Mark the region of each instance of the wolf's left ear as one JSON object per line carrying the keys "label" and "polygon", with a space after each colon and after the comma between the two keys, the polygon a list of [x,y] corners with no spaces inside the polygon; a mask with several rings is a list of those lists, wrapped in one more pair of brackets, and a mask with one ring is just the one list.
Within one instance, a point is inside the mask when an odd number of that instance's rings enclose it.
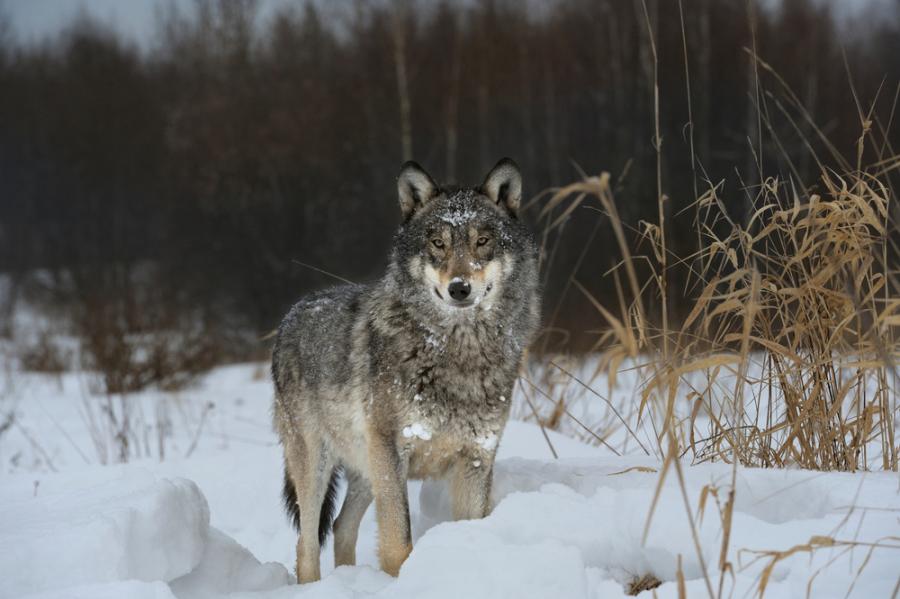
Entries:
{"label": "wolf's left ear", "polygon": [[520,170],[516,163],[509,158],[503,158],[494,167],[487,176],[482,186],[482,191],[494,202],[507,210],[511,216],[516,217],[520,206],[522,185]]}
{"label": "wolf's left ear", "polygon": [[409,161],[402,166],[397,180],[399,201],[404,220],[408,220],[418,210],[434,197],[438,192],[438,187],[433,180],[417,162]]}

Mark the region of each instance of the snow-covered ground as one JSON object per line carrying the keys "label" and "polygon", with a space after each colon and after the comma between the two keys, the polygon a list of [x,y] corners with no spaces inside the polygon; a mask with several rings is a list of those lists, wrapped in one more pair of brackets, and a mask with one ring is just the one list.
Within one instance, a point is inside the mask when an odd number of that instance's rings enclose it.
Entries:
{"label": "snow-covered ground", "polygon": [[[69,373],[58,377],[6,371],[0,394],[0,597],[234,597],[621,597],[630,581],[650,573],[664,583],[655,590],[657,597],[678,597],[679,570],[689,598],[720,592],[721,512],[731,489],[732,471],[728,464],[683,465],[685,496],[674,470],[666,476],[649,524],[661,463],[638,448],[623,456],[547,430],[548,438],[559,458],[555,459],[541,430],[531,423],[511,421],[503,437],[495,476],[493,513],[482,521],[450,522],[446,488],[438,482],[409,484],[415,549],[396,580],[377,570],[374,515],[371,508],[361,526],[357,566],[334,569],[330,543],[323,552],[323,581],[299,587],[292,583],[295,537],[280,506],[281,454],[270,424],[271,386],[263,363],[218,368],[189,390],[169,393],[154,391],[129,396],[128,464],[117,463],[122,450],[106,409],[121,422],[121,399],[93,395],[90,374]],[[813,542],[815,551],[799,551],[776,563],[768,576],[767,597],[891,597],[900,581],[900,481],[895,473],[846,474],[738,468],[727,560],[733,566],[722,579],[723,597],[754,597],[772,555],[753,553],[783,551]],[[523,418],[529,410],[520,396],[515,412]]]}

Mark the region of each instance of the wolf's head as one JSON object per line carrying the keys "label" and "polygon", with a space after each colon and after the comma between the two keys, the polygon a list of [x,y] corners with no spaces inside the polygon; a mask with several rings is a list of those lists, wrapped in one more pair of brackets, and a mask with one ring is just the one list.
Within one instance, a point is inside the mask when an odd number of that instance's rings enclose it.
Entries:
{"label": "wolf's head", "polygon": [[533,291],[536,285],[535,248],[531,234],[518,218],[522,187],[520,170],[509,158],[500,161],[489,173],[481,186],[473,188],[440,187],[417,163],[409,162],[402,167],[398,180],[399,203],[405,220],[397,235],[394,258],[398,274],[403,281],[402,292],[418,303],[425,300],[449,315],[488,310],[503,297],[514,299],[519,292],[525,294]]}

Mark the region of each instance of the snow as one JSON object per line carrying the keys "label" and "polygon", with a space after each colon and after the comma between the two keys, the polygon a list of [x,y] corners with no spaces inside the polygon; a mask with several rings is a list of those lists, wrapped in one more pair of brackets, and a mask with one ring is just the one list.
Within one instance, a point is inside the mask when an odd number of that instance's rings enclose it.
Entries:
{"label": "snow", "polygon": [[[0,437],[0,597],[127,597],[165,599],[328,597],[530,597],[617,598],[634,578],[650,574],[662,581],[656,597],[678,597],[679,562],[688,597],[707,596],[704,567],[715,591],[719,585],[719,557],[723,541],[722,510],[732,489],[736,499],[726,557],[735,572],[724,575],[723,596],[757,597],[760,578],[770,559],[753,551],[787,551],[820,536],[861,544],[853,547],[840,543],[787,556],[772,568],[765,597],[792,597],[818,597],[890,597],[899,579],[900,548],[876,547],[869,556],[869,543],[900,546],[900,482],[896,473],[874,472],[855,474],[737,468],[733,490],[731,465],[681,462],[688,509],[676,473],[670,470],[660,486],[660,460],[653,450],[647,456],[623,430],[608,437],[624,456],[550,430],[544,431],[559,459],[554,459],[543,432],[534,424],[513,419],[500,437],[492,494],[493,512],[484,520],[452,522],[447,483],[439,481],[409,483],[414,550],[395,579],[378,570],[375,517],[371,507],[360,526],[357,566],[334,568],[330,540],[322,554],[323,581],[297,588],[292,575],[296,538],[281,507],[282,456],[270,423],[271,386],[263,363],[217,368],[193,388],[178,392],[150,391],[130,396],[135,430],[127,463],[119,464],[112,434],[87,419],[87,405],[98,415],[106,399],[91,393],[90,374],[70,373],[57,377],[15,372],[0,387],[0,415],[14,413],[14,423]],[[603,401],[571,405],[571,410],[596,425]],[[614,399],[625,416],[631,381],[623,373],[616,386]],[[416,422],[407,431],[424,442],[431,432]],[[515,414],[524,413],[519,389],[511,400]],[[655,446],[649,432],[641,440],[651,451]]]}
{"label": "snow", "polygon": [[197,567],[171,584],[171,588],[176,596],[203,599],[224,596],[237,592],[271,591],[283,587],[291,582],[291,576],[282,564],[274,563],[260,564],[250,551],[222,532],[211,527],[203,556]]}
{"label": "snow", "polygon": [[454,210],[449,210],[439,215],[440,220],[454,227],[457,227],[470,222],[476,218],[477,214],[474,210],[468,209],[452,209]]}
{"label": "snow", "polygon": [[426,343],[432,347],[438,349],[442,349],[445,342],[445,338],[436,336],[432,333],[429,333],[425,338]]}
{"label": "snow", "polygon": [[[0,526],[0,537],[3,541],[0,551],[0,577],[7,593],[18,596],[58,588],[123,580],[160,581],[169,582],[192,571],[200,563],[209,529],[209,515],[205,498],[193,482],[183,479],[160,479],[140,468],[98,483],[88,476],[61,475],[33,486],[8,484],[0,492],[0,503],[3,507],[3,522]],[[34,567],[35,564],[53,564],[53,575]]]}
{"label": "snow", "polygon": [[427,441],[431,439],[433,433],[426,426],[418,422],[416,422],[411,425],[407,426],[402,429],[402,437],[409,438],[415,437]]}
{"label": "snow", "polygon": [[496,434],[492,433],[476,439],[476,443],[486,450],[489,451],[493,450],[497,445],[499,440]]}

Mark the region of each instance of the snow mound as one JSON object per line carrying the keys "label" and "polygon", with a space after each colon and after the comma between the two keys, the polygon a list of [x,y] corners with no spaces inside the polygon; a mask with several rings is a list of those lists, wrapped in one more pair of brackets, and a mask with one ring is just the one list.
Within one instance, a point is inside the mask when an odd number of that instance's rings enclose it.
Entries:
{"label": "snow mound", "polygon": [[[485,520],[437,524],[451,519],[447,489],[441,482],[425,482],[419,495],[420,516],[432,526],[418,541],[393,590],[405,597],[495,596],[622,597],[629,582],[650,573],[664,583],[657,591],[659,597],[676,596],[679,559],[690,596],[707,594],[703,565],[715,583],[718,579],[717,562],[722,544],[721,515],[714,492],[724,499],[730,487],[731,469],[726,464],[684,467],[685,487],[701,551],[698,555],[676,476],[671,473],[661,488],[657,505],[653,504],[659,464],[647,459],[594,458],[549,461],[512,458],[496,463],[492,513]],[[736,480],[736,495],[728,558],[738,571],[726,584],[739,596],[755,595],[766,560],[754,560],[753,550],[787,550],[820,535],[872,544],[898,531],[896,513],[900,507],[895,475],[871,473],[864,479],[845,474],[739,468]],[[813,597],[862,597],[889,596],[897,581],[897,549],[848,551],[838,546],[818,553],[799,552],[776,565],[765,597],[805,597],[807,585],[814,579]],[[860,574],[856,583],[848,573]]]}
{"label": "snow mound", "polygon": [[[58,588],[133,579],[143,581],[170,581],[189,572],[200,562],[208,529],[209,515],[206,501],[194,483],[184,479],[159,479],[146,472],[138,471],[97,485],[90,477],[68,477],[58,481],[48,490],[37,484],[30,495],[23,494],[21,486],[2,492],[3,518],[0,524],[0,574],[5,594],[17,596]],[[35,567],[39,563],[50,567]]]}
{"label": "snow mound", "polygon": [[80,476],[61,475],[43,478],[29,493],[23,485],[11,485],[0,492],[3,517],[0,529],[0,596],[41,598],[109,598],[168,599],[173,598],[212,599],[240,592],[266,591],[286,586],[293,580],[281,563],[262,564],[244,547],[209,524],[209,511],[206,499],[194,482],[181,478],[162,478],[140,468],[121,467],[113,469],[84,470]]}
{"label": "snow mound", "polygon": [[293,581],[283,565],[274,563],[261,564],[247,549],[217,529],[210,528],[205,551],[202,560],[193,571],[171,583],[171,588],[177,597],[189,597],[193,599],[214,599],[238,592],[267,591],[285,586]]}
{"label": "snow mound", "polygon": [[585,565],[577,548],[562,542],[550,536],[543,539],[531,539],[523,542],[512,538],[501,529],[493,526],[480,526],[479,520],[442,524],[430,530],[418,543],[402,569],[399,578],[384,596],[419,598],[496,597],[523,598],[570,597],[586,597]]}

